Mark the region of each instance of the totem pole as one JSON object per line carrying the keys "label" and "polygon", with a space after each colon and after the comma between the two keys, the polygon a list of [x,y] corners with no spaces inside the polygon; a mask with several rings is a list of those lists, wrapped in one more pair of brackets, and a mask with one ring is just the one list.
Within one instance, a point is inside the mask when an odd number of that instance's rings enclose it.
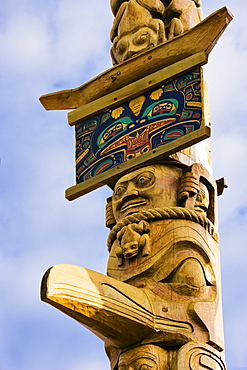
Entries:
{"label": "totem pole", "polygon": [[206,85],[203,79],[202,65],[207,63],[209,54],[233,17],[225,6],[202,21],[201,0],[111,0],[111,8],[115,17],[111,33],[113,67],[78,88],[44,95],[39,99],[46,109],[75,109],[68,114],[68,123],[76,128],[76,185],[66,190],[66,199],[72,200],[106,184],[113,190],[112,198],[107,199],[106,212],[106,225],[110,230],[107,244],[109,252],[107,276],[78,266],[70,265],[58,265],[51,268],[44,275],[41,288],[41,298],[85,326],[105,342],[105,346],[112,370],[145,370],[149,369],[174,370],[225,369],[221,298],[220,262],[217,226],[217,196],[221,195],[226,185],[224,179],[214,180],[211,167],[210,132]]}

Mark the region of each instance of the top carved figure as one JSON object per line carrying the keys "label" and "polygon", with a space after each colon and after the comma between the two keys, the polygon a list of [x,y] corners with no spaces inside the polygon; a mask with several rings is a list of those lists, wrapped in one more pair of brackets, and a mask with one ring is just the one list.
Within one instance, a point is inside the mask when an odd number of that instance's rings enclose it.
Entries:
{"label": "top carved figure", "polygon": [[111,49],[111,53],[113,64],[118,64],[145,50],[158,45],[179,35],[193,27],[202,20],[201,0],[115,0],[111,0],[111,8],[115,17],[110,36],[113,45]]}

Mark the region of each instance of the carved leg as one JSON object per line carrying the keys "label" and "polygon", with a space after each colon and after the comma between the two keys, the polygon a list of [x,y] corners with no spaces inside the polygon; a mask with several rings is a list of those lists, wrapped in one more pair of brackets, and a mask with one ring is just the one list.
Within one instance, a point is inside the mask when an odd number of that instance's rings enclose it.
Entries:
{"label": "carved leg", "polygon": [[168,41],[176,36],[177,36],[181,35],[184,31],[183,25],[181,21],[177,18],[173,18],[170,23],[168,27]]}

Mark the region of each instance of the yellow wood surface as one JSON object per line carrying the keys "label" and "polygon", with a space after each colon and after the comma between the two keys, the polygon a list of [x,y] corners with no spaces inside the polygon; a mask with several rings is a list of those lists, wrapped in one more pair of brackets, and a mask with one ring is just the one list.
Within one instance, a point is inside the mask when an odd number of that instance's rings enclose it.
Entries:
{"label": "yellow wood surface", "polygon": [[202,52],[191,56],[158,71],[148,75],[143,78],[128,85],[112,93],[108,94],[73,111],[68,113],[68,123],[72,126],[79,122],[79,121],[96,115],[105,110],[113,107],[144,93],[162,83],[164,83],[181,75],[192,69],[207,63],[208,59],[208,55],[204,52]]}
{"label": "yellow wood surface", "polygon": [[[172,313],[168,314],[162,310],[163,305],[163,298],[149,290],[143,290],[102,274],[78,266],[62,264],[53,267],[47,271],[43,278],[41,289],[41,299],[57,308],[69,316],[75,319],[89,329],[100,338],[108,344],[116,347],[125,348],[144,340],[149,336],[155,336],[155,332],[159,332],[160,337],[168,338],[175,343],[179,339],[184,342],[195,339],[198,335],[203,342],[208,337],[208,333],[204,332],[198,333],[192,330],[192,325],[186,311],[182,307],[191,303],[190,299],[183,305],[179,304],[180,317],[174,320],[172,316],[176,316],[176,310]],[[170,306],[174,306],[173,302]]]}
{"label": "yellow wood surface", "polygon": [[197,53],[204,51],[209,54],[228,25],[233,17],[229,10],[225,6],[208,17],[190,30],[177,37],[154,48],[140,54],[133,58],[113,67],[79,87],[74,89],[55,92],[41,96],[40,101],[46,110],[61,109],[74,109],[97,99],[139,79],[147,75]]}

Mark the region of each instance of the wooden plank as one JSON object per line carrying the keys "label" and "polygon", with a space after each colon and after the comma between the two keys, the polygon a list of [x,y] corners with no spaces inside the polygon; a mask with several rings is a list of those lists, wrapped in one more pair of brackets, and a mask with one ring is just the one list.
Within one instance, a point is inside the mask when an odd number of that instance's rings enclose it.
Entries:
{"label": "wooden plank", "polygon": [[204,51],[209,54],[232,19],[234,17],[227,8],[223,7],[208,17],[203,21],[190,30],[179,36],[137,56],[121,64],[117,65],[102,73],[98,76],[79,87],[73,89],[55,92],[41,96],[40,101],[46,110],[63,109],[74,109],[97,99],[139,79],[162,68],[195,54]]}
{"label": "wooden plank", "polygon": [[66,199],[73,200],[81,196],[106,184],[113,188],[115,181],[119,178],[128,170],[143,163],[161,160],[167,157],[171,154],[175,152],[183,149],[200,141],[209,137],[211,131],[209,127],[205,126],[200,129],[164,145],[143,155],[133,159],[129,162],[126,162],[120,165],[97,176],[79,184],[74,185],[66,190],[65,195]]}
{"label": "wooden plank", "polygon": [[75,110],[69,113],[68,114],[68,123],[72,126],[82,120],[92,117],[105,110],[113,107],[144,93],[162,82],[166,82],[177,77],[181,74],[183,74],[192,69],[207,63],[208,59],[208,55],[204,52],[196,54],[171,65],[151,74],[118,90],[112,93],[106,95]]}

